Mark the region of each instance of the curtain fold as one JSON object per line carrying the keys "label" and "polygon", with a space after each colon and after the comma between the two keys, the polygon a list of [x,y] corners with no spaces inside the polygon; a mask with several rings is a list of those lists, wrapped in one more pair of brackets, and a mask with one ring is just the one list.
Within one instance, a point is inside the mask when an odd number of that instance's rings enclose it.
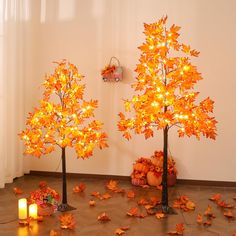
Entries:
{"label": "curtain fold", "polygon": [[0,54],[0,104],[0,183],[0,188],[4,187],[5,184],[12,182],[15,177],[18,177],[23,175],[26,170],[27,173],[27,168],[23,168],[23,163],[24,161],[22,144],[17,135],[24,126],[24,89],[26,70],[26,59],[24,51],[25,47],[25,28],[29,19],[29,2],[25,0],[1,0],[0,3]]}

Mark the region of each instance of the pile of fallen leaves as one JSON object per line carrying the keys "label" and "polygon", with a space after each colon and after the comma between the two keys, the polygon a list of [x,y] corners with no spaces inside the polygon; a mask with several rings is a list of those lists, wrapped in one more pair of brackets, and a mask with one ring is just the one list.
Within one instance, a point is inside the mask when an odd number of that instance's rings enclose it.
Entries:
{"label": "pile of fallen leaves", "polygon": [[173,206],[175,208],[180,209],[186,212],[189,211],[196,209],[194,208],[196,207],[194,202],[190,200],[187,196],[183,195],[181,196],[174,201]]}
{"label": "pile of fallen leaves", "polygon": [[204,215],[205,219],[204,220],[202,214],[199,213],[197,216],[197,223],[199,224],[203,224],[205,226],[210,226],[212,225],[212,221],[215,217],[215,215],[213,214],[211,205],[208,205],[207,209],[205,210]]}
{"label": "pile of fallen leaves", "polygon": [[[233,214],[232,210],[228,210],[231,209],[236,208],[234,205],[227,202],[223,200],[221,194],[217,193],[215,194],[208,199],[213,202],[219,207],[222,209],[223,209],[223,215],[229,220],[234,220],[235,218],[235,216]],[[211,226],[214,218],[216,218],[216,217],[212,211],[212,207],[213,206],[209,205],[208,206],[204,213],[204,217],[200,212],[197,216],[197,223],[201,225],[201,224],[205,226]]]}
{"label": "pile of fallen leaves", "polygon": [[[142,197],[136,200],[137,207],[133,206],[126,213],[127,217],[143,218],[149,215],[154,215],[157,220],[161,220],[168,216],[161,211],[157,211],[157,206],[161,204],[161,200],[154,196],[148,198],[146,197]],[[122,193],[122,196],[125,196],[132,201],[136,198],[136,193],[132,190],[127,190],[123,189],[119,186],[119,182],[115,180],[109,180],[105,185],[107,192],[102,194],[97,191],[92,192],[91,196],[100,200],[106,200],[112,198],[114,194],[118,193]],[[225,217],[231,221],[235,219],[235,216],[233,214],[232,209],[236,207],[235,205],[224,200],[222,198],[221,194],[217,193],[210,197],[209,200],[216,204],[217,207],[223,210],[222,213]],[[196,205],[187,195],[182,195],[173,201],[173,207],[187,212],[195,210]],[[212,206],[208,205],[204,213],[198,213],[196,222],[200,225],[211,226],[213,221],[216,217],[212,210]],[[59,216],[60,225],[61,229],[73,230],[76,225],[74,214],[66,213]],[[173,235],[183,235],[185,230],[184,224],[180,223],[176,225],[175,230],[170,231],[166,234]],[[106,212],[103,212],[97,216],[97,220],[104,223],[111,221],[111,219]],[[82,193],[85,191],[86,187],[84,183],[81,183],[73,187],[73,193]],[[127,226],[123,226],[115,229],[114,234],[117,235],[123,235],[131,227]],[[23,193],[23,190],[17,187],[13,187],[13,192],[17,195]],[[52,229],[50,232],[50,236],[60,236],[60,231]],[[89,207],[95,207],[97,202],[93,199],[88,202]],[[31,218],[24,222],[24,225],[30,227]],[[41,182],[42,188],[46,188],[45,182]],[[43,217],[36,219],[40,222],[43,221]],[[236,201],[236,197],[232,199]],[[236,232],[232,235],[236,236]]]}

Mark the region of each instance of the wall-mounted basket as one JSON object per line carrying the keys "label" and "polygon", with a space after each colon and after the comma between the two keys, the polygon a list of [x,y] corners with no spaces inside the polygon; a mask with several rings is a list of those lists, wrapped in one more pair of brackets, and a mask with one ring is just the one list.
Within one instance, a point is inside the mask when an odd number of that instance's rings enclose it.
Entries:
{"label": "wall-mounted basket", "polygon": [[103,69],[101,73],[103,81],[106,82],[114,81],[118,82],[118,81],[122,80],[123,69],[121,68],[119,60],[115,57],[111,57],[109,64]]}

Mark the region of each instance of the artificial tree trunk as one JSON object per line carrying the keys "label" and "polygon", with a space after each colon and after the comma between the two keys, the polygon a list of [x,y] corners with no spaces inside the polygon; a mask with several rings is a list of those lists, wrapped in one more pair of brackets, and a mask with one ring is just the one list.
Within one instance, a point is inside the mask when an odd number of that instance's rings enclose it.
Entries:
{"label": "artificial tree trunk", "polygon": [[166,126],[163,131],[163,138],[164,142],[163,149],[163,165],[162,182],[162,193],[161,208],[164,213],[171,214],[175,214],[175,212],[168,204],[168,126]]}
{"label": "artificial tree trunk", "polygon": [[65,147],[61,148],[62,150],[62,156],[61,154],[62,162],[62,202],[58,207],[58,211],[64,212],[67,211],[73,210],[77,209],[71,206],[67,203],[67,189],[66,172],[66,158]]}

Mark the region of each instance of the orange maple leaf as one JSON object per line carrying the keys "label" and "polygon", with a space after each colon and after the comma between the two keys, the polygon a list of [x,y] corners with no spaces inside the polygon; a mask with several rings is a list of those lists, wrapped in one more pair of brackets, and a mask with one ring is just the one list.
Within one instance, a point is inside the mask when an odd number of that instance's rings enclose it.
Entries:
{"label": "orange maple leaf", "polygon": [[143,198],[139,199],[138,203],[137,201],[138,205],[147,205],[149,203],[147,199]]}
{"label": "orange maple leaf", "polygon": [[195,50],[191,50],[190,52],[191,56],[198,57],[200,53],[201,52],[199,52]]}
{"label": "orange maple leaf", "polygon": [[37,221],[39,222],[43,222],[44,218],[43,216],[37,216]]}
{"label": "orange maple leaf", "polygon": [[121,235],[125,233],[125,231],[126,231],[131,227],[127,226],[125,226],[123,227],[117,228],[114,232],[114,234],[119,235]]}
{"label": "orange maple leaf", "polygon": [[23,190],[21,188],[15,187],[14,186],[13,191],[15,195],[22,194],[23,192]]}
{"label": "orange maple leaf", "polygon": [[181,196],[174,201],[173,206],[175,208],[181,209],[185,211],[187,211],[194,210],[195,208],[195,203],[194,203],[191,201],[190,201],[188,197],[184,195]]}
{"label": "orange maple leaf", "polygon": [[111,220],[109,216],[104,212],[102,213],[97,217],[98,221],[105,222],[107,222]]}
{"label": "orange maple leaf", "polygon": [[203,222],[204,227],[205,226],[211,226],[212,224],[212,219],[209,219]]}
{"label": "orange maple leaf", "polygon": [[106,185],[106,186],[109,190],[113,191],[117,190],[118,186],[118,181],[112,180],[110,180]]}
{"label": "orange maple leaf", "polygon": [[114,234],[119,235],[121,235],[125,233],[125,231],[120,228],[117,228],[114,232]]}
{"label": "orange maple leaf", "polygon": [[166,215],[165,214],[161,212],[157,212],[155,215],[157,219],[162,219],[166,217]]}
{"label": "orange maple leaf", "polygon": [[61,226],[61,228],[66,229],[74,229],[75,227],[75,219],[73,215],[69,213],[65,213],[63,214],[59,217]]}
{"label": "orange maple leaf", "polygon": [[223,208],[231,208],[235,207],[231,204],[227,202],[222,200],[223,201],[217,201],[217,205]]}
{"label": "orange maple leaf", "polygon": [[211,198],[210,196],[209,200],[217,202],[218,201],[221,199],[221,194],[218,193],[214,194]]}
{"label": "orange maple leaf", "polygon": [[186,208],[189,210],[194,210],[196,206],[195,205],[192,201],[188,201],[186,204]]}
{"label": "orange maple leaf", "polygon": [[138,208],[134,207],[132,207],[127,213],[128,216],[137,216],[138,214]]}
{"label": "orange maple leaf", "polygon": [[91,197],[92,196],[99,198],[100,198],[101,194],[100,196],[100,192],[96,191],[95,191],[91,193]]}
{"label": "orange maple leaf", "polygon": [[128,216],[135,217],[144,218],[144,215],[138,211],[138,208],[134,207],[132,207],[127,213]]}
{"label": "orange maple leaf", "polygon": [[209,204],[206,210],[205,209],[204,215],[208,217],[209,218],[215,218],[215,216],[212,211],[212,208]]}
{"label": "orange maple leaf", "polygon": [[132,139],[131,138],[131,137],[130,133],[126,131],[125,133],[124,131],[123,137],[127,139],[128,140]]}
{"label": "orange maple leaf", "polygon": [[59,231],[55,230],[51,229],[53,230],[50,230],[50,232],[49,236],[60,236],[61,235]]}
{"label": "orange maple leaf", "polygon": [[228,212],[224,212],[224,216],[228,218],[229,219],[234,219],[235,218],[232,211],[226,211]]}
{"label": "orange maple leaf", "polygon": [[83,191],[87,188],[86,187],[84,183],[79,183],[81,184],[77,185],[73,188],[73,192],[76,193],[78,193],[85,192]]}
{"label": "orange maple leaf", "polygon": [[185,228],[183,223],[179,224],[176,224],[176,229],[177,230],[168,232],[169,235],[183,235],[184,231]]}
{"label": "orange maple leaf", "polygon": [[96,204],[97,203],[93,200],[90,200],[89,202],[89,206],[95,206]]}
{"label": "orange maple leaf", "polygon": [[135,192],[131,190],[127,192],[127,197],[130,198],[130,199],[135,197]]}
{"label": "orange maple leaf", "polygon": [[202,224],[203,222],[203,218],[201,214],[199,213],[197,216],[197,222],[198,224]]}
{"label": "orange maple leaf", "polygon": [[104,193],[106,194],[101,195],[101,200],[103,200],[104,198],[104,200],[108,199],[112,197],[109,193]]}

